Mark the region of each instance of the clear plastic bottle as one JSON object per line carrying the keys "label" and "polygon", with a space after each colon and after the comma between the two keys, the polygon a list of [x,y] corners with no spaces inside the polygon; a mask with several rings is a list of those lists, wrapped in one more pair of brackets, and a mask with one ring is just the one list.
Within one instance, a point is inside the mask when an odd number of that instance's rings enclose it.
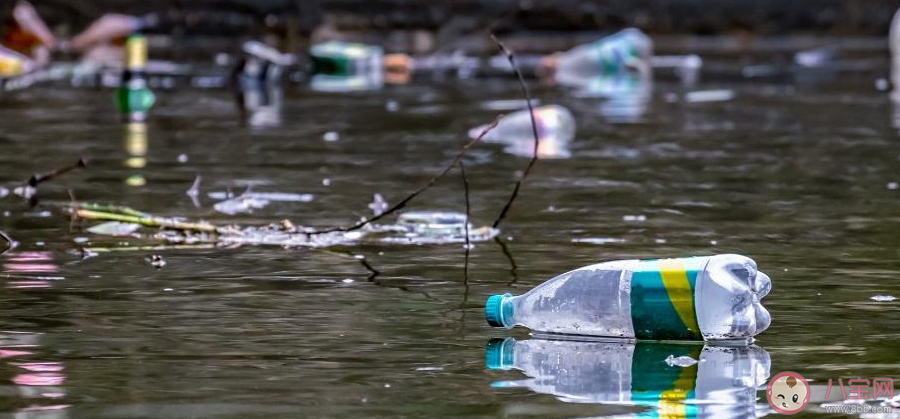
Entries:
{"label": "clear plastic bottle", "polygon": [[382,48],[378,46],[355,43],[331,41],[315,45],[309,50],[313,68],[313,73],[332,76],[351,76],[370,73],[374,71],[383,72],[382,61],[384,53]]}
{"label": "clear plastic bottle", "polygon": [[771,317],[760,301],[771,290],[771,281],[767,275],[758,271],[754,260],[740,255],[725,254],[715,256],[672,259],[614,261],[587,266],[560,275],[519,296],[495,295],[488,298],[485,309],[487,322],[492,326],[509,328],[520,325],[540,332],[660,340],[749,340],[769,327]]}
{"label": "clear plastic bottle", "polygon": [[555,56],[555,63],[553,72],[556,82],[563,85],[579,86],[584,85],[586,81],[600,75],[612,75],[630,70],[649,71],[649,61],[652,56],[653,41],[640,30],[635,28],[629,28],[591,43],[578,46],[570,50]]}
{"label": "clear plastic bottle", "polygon": [[584,341],[533,339],[521,341],[506,339],[491,339],[486,348],[486,364],[489,369],[502,370],[518,369],[530,378],[522,380],[495,382],[494,387],[526,387],[535,392],[554,395],[563,401],[581,403],[623,403],[649,407],[670,417],[749,418],[756,417],[756,388],[765,383],[770,371],[770,357],[766,351],[754,345],[723,346],[711,345],[707,346],[645,342],[635,344],[622,341]]}
{"label": "clear plastic bottle", "polygon": [[[538,158],[569,158],[569,146],[575,134],[575,120],[570,111],[560,105],[548,105],[534,108],[534,116],[540,142],[538,149]],[[525,157],[531,157],[534,153],[534,138],[531,120],[527,108],[504,116],[497,125],[483,137],[482,141],[505,144],[505,152]],[[489,125],[483,125],[471,129],[468,135],[474,139]]]}

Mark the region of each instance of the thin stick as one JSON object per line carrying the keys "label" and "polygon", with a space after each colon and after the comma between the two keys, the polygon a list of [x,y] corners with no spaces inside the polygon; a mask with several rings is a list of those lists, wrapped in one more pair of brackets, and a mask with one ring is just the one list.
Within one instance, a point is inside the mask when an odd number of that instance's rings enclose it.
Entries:
{"label": "thin stick", "polygon": [[515,58],[512,52],[491,33],[492,39],[506,56],[518,79],[519,84],[526,101],[529,112],[534,140],[533,155],[524,170],[521,176],[516,183],[509,199],[491,227],[497,228],[507,215],[512,205],[518,194],[523,182],[538,159],[538,152],[540,141],[535,117],[530,94],[524,81],[522,74],[515,61]]}
{"label": "thin stick", "polygon": [[315,235],[336,232],[350,232],[361,228],[368,224],[385,217],[390,214],[399,210],[442,178],[455,166],[459,163],[468,150],[482,139],[489,132],[496,127],[502,115],[498,115],[476,138],[465,144],[455,157],[452,162],[437,175],[429,180],[426,184],[410,194],[396,204],[392,206],[382,213],[373,217],[359,222],[349,227],[337,227],[324,230],[319,230],[305,233],[308,235]]}
{"label": "thin stick", "polygon": [[1,238],[6,241],[7,247],[2,251],[0,251],[0,255],[16,247],[17,243],[17,242],[12,239],[8,234],[1,230],[0,231],[0,238]]}
{"label": "thin stick", "polygon": [[[468,289],[469,267],[470,245],[469,230],[470,208],[469,187],[463,162],[459,161],[459,167],[464,188],[465,206],[465,222],[464,226],[465,236],[465,248],[464,271],[464,285],[466,289]],[[467,296],[467,291],[465,296]]]}
{"label": "thin stick", "polygon": [[142,217],[117,213],[104,212],[81,209],[77,209],[76,215],[82,218],[98,220],[117,221],[138,224],[150,227],[154,227],[167,228],[179,230],[187,230],[214,233],[218,231],[217,227],[211,224],[183,222],[160,217]]}
{"label": "thin stick", "polygon": [[26,182],[28,186],[35,187],[39,184],[49,180],[51,180],[76,168],[82,168],[86,167],[86,158],[81,158],[74,164],[63,167],[44,174],[37,173],[32,175]]}

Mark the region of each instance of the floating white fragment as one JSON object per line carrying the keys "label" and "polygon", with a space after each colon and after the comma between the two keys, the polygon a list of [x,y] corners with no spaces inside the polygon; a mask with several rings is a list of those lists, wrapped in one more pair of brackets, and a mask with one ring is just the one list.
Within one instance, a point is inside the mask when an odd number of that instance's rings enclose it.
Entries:
{"label": "floating white fragment", "polygon": [[189,158],[187,154],[182,153],[177,156],[177,160],[178,162],[183,164],[188,162],[189,160]]}
{"label": "floating white fragment", "polygon": [[709,244],[714,246],[718,244],[719,243],[715,240],[711,240],[710,242],[711,243]]}
{"label": "floating white fragment", "polygon": [[329,131],[325,133],[324,132],[323,139],[324,141],[329,142],[335,142],[339,140],[339,135],[337,132],[333,131]]}
{"label": "floating white fragment", "polygon": [[390,100],[386,102],[385,107],[388,112],[395,112],[399,110],[399,105],[397,101],[393,100]]}
{"label": "floating white fragment", "polygon": [[414,370],[419,371],[442,371],[445,369],[442,367],[418,367]]}
{"label": "floating white fragment", "polygon": [[355,282],[354,280],[349,278],[346,278],[341,281],[344,283],[351,283]]}
{"label": "floating white fragment", "polygon": [[887,79],[883,78],[877,78],[875,82],[875,86],[878,91],[887,91],[890,87],[890,85]]}
{"label": "floating white fragment", "polygon": [[173,288],[164,288],[163,291],[168,292],[174,291],[173,290]]}
{"label": "floating white fragment", "polygon": [[654,240],[656,244],[663,244],[667,243],[667,239],[658,238]]}
{"label": "floating white fragment", "polygon": [[80,243],[79,244],[88,242],[89,239],[86,237],[77,237],[72,240],[76,243]]}
{"label": "floating white fragment", "polygon": [[391,386],[391,384],[384,384],[384,388],[390,388]]}
{"label": "floating white fragment", "polygon": [[86,230],[89,232],[95,234],[111,236],[128,236],[132,234],[140,228],[140,225],[134,223],[114,222],[105,222],[91,227]]}
{"label": "floating white fragment", "polygon": [[733,90],[721,89],[715,90],[706,90],[689,92],[685,94],[685,102],[690,103],[713,102],[730,101],[736,96]]}
{"label": "floating white fragment", "polygon": [[684,356],[674,357],[673,355],[669,355],[665,360],[668,366],[688,367],[694,365],[698,363],[698,361],[688,356]]}
{"label": "floating white fragment", "polygon": [[575,238],[570,241],[576,243],[583,243],[603,245],[604,244],[624,243],[626,240],[618,238],[602,237],[597,237],[595,238],[589,237],[587,238]]}
{"label": "floating white fragment", "polygon": [[900,185],[898,182],[890,182],[886,184],[886,188],[890,190],[897,190]]}
{"label": "floating white fragment", "polygon": [[870,299],[874,301],[881,302],[888,302],[896,300],[897,298],[891,295],[875,295],[877,296],[872,296]]}
{"label": "floating white fragment", "polygon": [[644,215],[624,215],[623,217],[623,221],[632,222],[642,222],[647,220],[647,217]]}
{"label": "floating white fragment", "polygon": [[329,178],[326,178],[322,179],[322,185],[327,186],[329,186],[331,184],[331,180]]}

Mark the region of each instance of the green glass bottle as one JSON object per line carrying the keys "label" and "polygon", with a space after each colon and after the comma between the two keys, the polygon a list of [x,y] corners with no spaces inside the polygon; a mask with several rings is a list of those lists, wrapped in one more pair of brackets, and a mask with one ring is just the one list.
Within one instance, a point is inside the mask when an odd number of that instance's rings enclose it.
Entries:
{"label": "green glass bottle", "polygon": [[147,39],[141,35],[132,35],[126,41],[126,65],[122,75],[121,83],[115,94],[116,105],[127,121],[132,122],[145,121],[148,113],[155,101],[155,96],[149,88],[146,77],[147,49]]}

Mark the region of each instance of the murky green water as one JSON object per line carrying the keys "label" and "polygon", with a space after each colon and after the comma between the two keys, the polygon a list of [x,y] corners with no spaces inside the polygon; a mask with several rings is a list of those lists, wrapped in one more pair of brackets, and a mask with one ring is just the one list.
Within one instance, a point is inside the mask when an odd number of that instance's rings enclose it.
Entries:
{"label": "murky green water", "polygon": [[[900,295],[900,189],[900,147],[887,94],[874,90],[872,78],[861,77],[795,85],[775,82],[702,83],[698,88],[733,88],[737,97],[728,102],[690,104],[666,100],[682,90],[674,83],[656,83],[645,113],[629,123],[611,124],[603,100],[572,97],[555,88],[535,86],[535,97],[571,108],[579,124],[569,159],[539,161],[501,234],[510,258],[496,242],[478,243],[471,253],[470,280],[464,279],[461,244],[418,246],[384,245],[322,250],[253,247],[105,253],[82,261],[80,237],[106,245],[135,245],[88,234],[63,211],[70,190],[78,200],[124,204],[155,213],[251,224],[290,219],[301,225],[345,225],[366,214],[373,192],[393,203],[426,181],[452,159],[470,127],[492,120],[494,100],[520,99],[515,82],[498,80],[420,84],[345,95],[287,91],[281,127],[253,128],[241,123],[231,94],[224,91],[162,91],[147,132],[146,166],[140,167],[141,147],[129,147],[108,91],[37,88],[0,98],[0,183],[10,187],[31,175],[89,156],[91,167],[41,186],[41,204],[31,210],[15,197],[0,199],[0,227],[22,244],[0,259],[0,416],[22,418],[105,417],[157,418],[346,417],[589,417],[632,413],[667,414],[655,403],[571,403],[574,392],[623,387],[603,397],[627,399],[628,386],[662,379],[666,350],[650,346],[654,358],[617,377],[573,368],[539,379],[544,391],[501,384],[526,378],[520,371],[487,371],[484,350],[489,338],[529,339],[526,330],[492,330],[483,322],[482,307],[486,294],[524,291],[557,273],[603,260],[737,252],[752,256],[775,283],[766,302],[774,322],[756,343],[771,358],[771,372],[796,371],[819,386],[832,379],[899,377],[900,302],[873,302],[873,295]],[[465,160],[471,186],[473,221],[481,226],[494,220],[526,160],[491,144],[474,150]],[[250,215],[226,216],[215,212],[206,191],[242,190],[250,183],[256,190],[315,194],[310,203],[275,203]],[[453,175],[409,206],[413,209],[464,210],[461,180]],[[734,416],[771,414],[763,390]],[[197,174],[202,176],[200,209],[185,194]],[[169,264],[157,271],[144,258],[159,252]],[[373,277],[352,255],[362,253],[380,274]],[[543,354],[563,364],[578,351]],[[576,382],[578,388],[565,395],[545,390]],[[823,414],[815,402],[799,417]],[[340,134],[336,142],[322,140],[328,130]]]}

